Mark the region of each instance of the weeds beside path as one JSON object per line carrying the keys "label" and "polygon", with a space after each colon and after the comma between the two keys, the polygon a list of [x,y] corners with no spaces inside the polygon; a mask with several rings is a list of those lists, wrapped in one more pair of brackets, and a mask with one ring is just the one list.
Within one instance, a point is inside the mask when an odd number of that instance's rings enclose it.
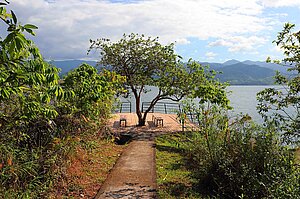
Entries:
{"label": "weeds beside path", "polygon": [[105,140],[95,135],[88,134],[88,135],[78,137],[74,138],[75,145],[72,150],[69,154],[68,161],[68,165],[61,171],[62,173],[61,177],[50,193],[50,198],[93,198],[104,181],[106,179],[109,172],[113,167],[120,155],[125,146],[115,144],[111,141]]}
{"label": "weeds beside path", "polygon": [[[299,160],[300,154],[298,148],[295,153],[284,146],[274,144],[270,137],[255,137],[256,145],[252,148],[246,137],[243,137],[246,141],[242,142],[235,139],[236,143],[231,144],[230,147],[222,144],[222,142],[213,142],[214,159],[206,159],[209,157],[208,148],[203,140],[206,136],[200,136],[194,133],[182,134],[164,135],[156,139],[156,152],[158,192],[159,198],[166,198],[170,199],[175,198],[242,198],[238,196],[244,196],[244,198],[251,198],[250,196],[255,195],[251,192],[257,193],[257,196],[252,198],[294,198],[299,198],[300,194],[299,189],[300,175]],[[234,159],[230,156],[232,151],[234,152]],[[244,192],[240,193],[241,188]],[[235,135],[241,136],[239,133]],[[242,149],[237,147],[243,147]]]}
{"label": "weeds beside path", "polygon": [[179,141],[180,136],[172,135],[164,135],[156,139],[156,162],[157,174],[158,192],[159,198],[166,198],[170,199],[175,198],[196,198],[200,199],[202,198],[199,194],[194,191],[193,185],[195,180],[191,176],[191,172],[187,168],[184,158],[182,148],[175,143]]}

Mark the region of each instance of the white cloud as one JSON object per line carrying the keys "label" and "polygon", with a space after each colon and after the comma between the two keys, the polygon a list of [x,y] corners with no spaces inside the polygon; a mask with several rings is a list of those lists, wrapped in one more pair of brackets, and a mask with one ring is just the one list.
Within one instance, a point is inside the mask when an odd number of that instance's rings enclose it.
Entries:
{"label": "white cloud", "polygon": [[256,49],[267,42],[268,40],[262,37],[254,36],[248,36],[250,37],[242,36],[233,36],[226,38],[217,40],[208,44],[208,47],[212,47],[221,46],[228,47],[229,52],[243,52],[247,51],[252,52],[256,51]]}
{"label": "white cloud", "polygon": [[208,52],[204,55],[209,59],[214,59],[215,57],[216,55],[217,57],[217,54],[213,52]]}
{"label": "white cloud", "polygon": [[274,48],[271,49],[271,52],[274,52],[282,54],[284,53],[284,50],[278,46],[276,45],[272,47]]}
{"label": "white cloud", "polygon": [[270,47],[267,52],[263,53],[264,57],[264,58],[269,57],[273,60],[282,60],[284,57],[284,50],[279,47],[275,45],[271,47]]}
{"label": "white cloud", "polygon": [[261,1],[264,6],[273,7],[282,7],[295,6],[299,6],[300,8],[300,0],[261,0]]}
{"label": "white cloud", "polygon": [[185,45],[186,44],[190,44],[190,41],[188,39],[184,38],[179,38],[181,39],[176,39],[175,42],[177,44]]}
{"label": "white cloud", "polygon": [[150,36],[159,36],[161,42],[166,43],[177,41],[177,44],[188,44],[191,37],[203,40],[210,38],[218,38],[218,42],[223,42],[222,46],[228,46],[230,51],[236,51],[244,49],[252,49],[255,42],[260,44],[259,39],[254,37],[254,44],[250,44],[249,40],[235,35],[254,34],[270,29],[273,23],[271,19],[263,15],[264,7],[258,0],[249,0],[245,1],[237,0],[212,0],[208,1],[188,0],[156,0],[134,1],[127,3],[112,3],[107,0],[52,0],[50,3],[44,0],[18,0],[11,3],[12,8],[23,23],[32,23],[38,26],[37,37],[34,39],[42,51],[46,58],[55,59],[82,58],[86,56],[86,51],[89,46],[89,39],[94,39],[102,37],[110,38],[114,40],[119,38],[125,33],[143,33]]}

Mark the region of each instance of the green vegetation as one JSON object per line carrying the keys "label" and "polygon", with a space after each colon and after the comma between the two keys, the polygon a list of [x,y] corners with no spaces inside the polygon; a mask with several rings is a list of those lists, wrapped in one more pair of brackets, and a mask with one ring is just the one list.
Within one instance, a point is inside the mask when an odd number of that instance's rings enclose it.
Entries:
{"label": "green vegetation", "polygon": [[[160,195],[172,198],[178,196],[173,193],[179,193],[182,197],[235,198],[299,198],[300,194],[299,186],[300,182],[299,151],[299,132],[300,127],[299,102],[300,86],[299,78],[300,66],[299,54],[300,32],[291,32],[295,25],[287,23],[275,42],[283,49],[286,57],[282,62],[291,66],[289,70],[293,70],[298,73],[290,79],[278,73],[275,77],[276,83],[284,85],[285,91],[270,88],[258,93],[259,104],[258,109],[260,114],[264,117],[265,121],[263,125],[254,124],[248,115],[240,116],[234,119],[227,116],[226,111],[213,103],[186,104],[185,111],[194,113],[200,129],[198,131],[180,135],[159,138],[157,151],[158,172],[160,191]],[[179,181],[173,181],[165,177],[167,173],[178,176]],[[295,112],[290,113],[285,110],[289,107],[293,107]],[[281,63],[279,60],[274,63]],[[167,157],[174,157],[173,160]]]}
{"label": "green vegetation", "polygon": [[184,146],[177,144],[184,141],[184,136],[179,134],[177,135],[167,135],[156,138],[156,164],[157,172],[158,194],[159,198],[169,198],[167,199],[176,198],[201,198],[195,189],[194,184],[196,183],[196,179],[192,177],[192,172],[189,168],[184,157]]}
{"label": "green vegetation", "polygon": [[[101,58],[100,63],[106,68],[126,77],[126,88],[131,90],[136,100],[136,112],[139,119],[138,126],[144,126],[147,115],[158,101],[166,99],[175,101],[179,101],[188,96],[197,97],[205,101],[210,100],[227,107],[228,101],[226,97],[225,86],[214,79],[216,73],[196,62],[191,60],[187,64],[181,63],[181,57],[175,54],[174,49],[174,44],[164,46],[159,43],[157,38],[147,38],[143,35],[133,34],[128,35],[124,34],[122,39],[114,43],[107,39],[99,39],[95,41],[91,41],[91,45],[90,50],[96,49],[100,51]],[[142,113],[140,108],[141,100],[141,94],[147,92],[145,86],[158,86],[158,92],[151,102],[149,107]]]}
{"label": "green vegetation", "polygon": [[7,1],[0,1],[0,18],[7,27],[6,37],[0,39],[0,124],[1,131],[0,138],[0,198],[42,198],[47,197],[47,191],[66,174],[63,168],[67,168],[68,160],[73,157],[72,152],[76,151],[78,139],[81,140],[87,134],[99,131],[108,117],[114,102],[114,95],[121,90],[120,86],[126,79],[112,72],[104,71],[100,74],[91,66],[84,64],[66,75],[64,79],[60,79],[58,74],[59,70],[43,60],[39,50],[32,41],[26,38],[25,32],[35,36],[34,30],[38,28],[32,24],[21,25],[13,11],[9,13],[6,9]]}
{"label": "green vegetation", "polygon": [[[38,28],[31,24],[21,25],[13,11],[6,11],[7,1],[0,0],[0,18],[7,27],[4,38],[0,39],[0,198],[25,198],[86,197],[92,197],[119,155],[122,149],[103,139],[101,130],[110,115],[116,94],[123,92],[130,88],[136,99],[139,125],[144,125],[147,114],[158,101],[164,99],[180,100],[186,97],[201,99],[199,105],[186,104],[185,111],[195,113],[199,127],[199,131],[182,134],[164,136],[157,139],[157,161],[159,192],[161,198],[299,198],[300,194],[299,141],[300,117],[299,113],[300,93],[300,32],[292,32],[294,25],[287,23],[275,42],[283,50],[286,56],[282,63],[291,65],[290,70],[296,71],[296,75],[288,78],[278,73],[275,78],[277,83],[284,85],[286,91],[267,89],[258,94],[259,105],[258,109],[266,121],[263,125],[255,125],[249,116],[239,116],[234,119],[228,117],[226,112],[229,107],[224,85],[215,80],[216,73],[193,61],[183,64],[180,57],[174,53],[174,44],[164,46],[159,43],[157,38],[146,38],[142,35],[125,35],[120,41],[113,43],[106,39],[92,41],[91,49],[101,49],[101,62],[108,70],[103,69],[100,73],[93,67],[87,64],[83,64],[68,73],[62,80],[59,76],[59,70],[43,60],[42,55],[32,41],[26,38],[25,34],[35,35],[34,30]],[[146,85],[157,86],[160,90],[143,115],[140,110],[140,97]],[[285,110],[289,107],[294,108],[295,113],[290,114]],[[183,113],[180,118],[186,118]],[[281,133],[285,135],[282,140]]]}
{"label": "green vegetation", "polygon": [[[264,117],[266,124],[274,124],[278,127],[278,131],[283,132],[285,138],[285,142],[289,143],[293,142],[294,143],[300,142],[300,71],[300,31],[292,32],[296,25],[287,23],[284,27],[283,31],[279,33],[277,38],[274,42],[278,46],[284,51],[285,58],[281,61],[275,60],[272,62],[287,66],[289,71],[295,71],[295,75],[291,77],[287,77],[278,72],[275,77],[275,83],[281,85],[282,85],[283,89],[279,89],[269,88],[262,91],[258,93],[257,97],[259,102],[258,109],[260,114]],[[268,58],[267,62],[271,62],[271,58]],[[288,108],[294,112],[287,111]]]}
{"label": "green vegetation", "polygon": [[177,135],[167,136],[157,139],[157,163],[158,181],[160,190],[159,193],[164,198],[175,198],[179,196],[183,198],[295,198],[299,197],[300,193],[298,188],[300,180],[300,169],[297,165],[293,151],[287,146],[282,146],[277,132],[275,127],[271,128],[267,128],[253,124],[248,116],[242,116],[231,121],[217,106],[212,106],[208,108],[202,107],[194,111],[197,113],[200,131]]}

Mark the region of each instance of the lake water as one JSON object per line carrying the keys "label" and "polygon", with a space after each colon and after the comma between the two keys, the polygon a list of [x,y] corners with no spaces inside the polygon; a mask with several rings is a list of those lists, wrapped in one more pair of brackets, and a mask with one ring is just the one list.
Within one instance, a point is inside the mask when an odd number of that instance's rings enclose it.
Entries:
{"label": "lake water", "polygon": [[258,113],[256,109],[258,102],[256,98],[256,94],[266,88],[273,87],[275,86],[230,86],[226,89],[231,92],[227,95],[230,101],[230,105],[234,108],[232,112],[232,114],[236,114],[241,113],[246,114],[246,113],[250,115],[254,121],[261,122],[262,122],[262,118],[261,117]]}
{"label": "lake water", "polygon": [[[234,108],[231,114],[236,114],[241,113],[248,114],[252,117],[254,121],[258,122],[262,122],[262,118],[261,117],[257,112],[256,108],[257,104],[256,94],[260,91],[266,88],[273,87],[278,87],[279,89],[279,86],[229,86],[226,90],[231,92],[227,95],[230,101],[230,105]],[[157,88],[153,87],[148,87],[151,91],[143,95],[142,96],[142,102],[147,102],[151,101],[157,92]],[[123,98],[120,100],[123,102],[130,101],[132,104],[132,110],[134,113],[135,109],[135,102],[134,97],[130,97],[125,99]],[[167,100],[166,100],[164,101],[171,102]]]}

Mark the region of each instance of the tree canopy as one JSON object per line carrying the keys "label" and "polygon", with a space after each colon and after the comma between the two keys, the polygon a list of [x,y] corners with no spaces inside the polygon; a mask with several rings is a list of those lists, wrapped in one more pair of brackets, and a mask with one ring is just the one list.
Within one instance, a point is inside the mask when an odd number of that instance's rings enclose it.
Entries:
{"label": "tree canopy", "polygon": [[62,79],[58,76],[60,70],[44,60],[39,50],[27,36],[27,34],[35,35],[34,31],[37,27],[31,24],[20,25],[14,11],[7,11],[6,6],[9,2],[5,0],[0,0],[0,19],[1,27],[7,27],[7,29],[1,28],[1,35],[5,35],[0,40],[0,174],[0,198],[46,198],[45,194],[58,180],[55,176],[61,176],[60,170],[67,161],[66,152],[74,146],[71,137],[99,131],[110,114],[116,91],[125,79],[113,72],[104,71],[100,74],[94,67],[84,64],[71,72]]}
{"label": "tree canopy", "polygon": [[[284,53],[285,57],[283,60],[273,60],[274,63],[280,64],[287,67],[289,71],[295,71],[295,74],[288,76],[282,74],[278,72],[275,77],[275,82],[283,87],[280,88],[269,88],[262,91],[258,94],[258,99],[259,103],[258,108],[259,112],[264,118],[266,122],[275,123],[284,134],[286,139],[284,140],[287,142],[299,142],[300,138],[300,31],[293,31],[296,25],[287,23],[282,31],[278,34],[277,39],[273,42],[282,49]],[[268,57],[267,62],[273,61]]]}
{"label": "tree canopy", "polygon": [[[126,77],[127,83],[124,85],[131,90],[136,100],[136,112],[139,119],[139,125],[144,125],[147,114],[154,106],[158,101],[166,99],[177,101],[189,96],[198,97],[203,101],[211,101],[227,107],[228,103],[224,89],[226,87],[214,79],[215,72],[207,70],[209,69],[194,61],[190,60],[184,64],[181,57],[175,53],[173,43],[167,45],[163,45],[158,41],[158,37],[153,38],[133,33],[129,35],[124,34],[120,41],[112,42],[108,39],[91,40],[91,46],[89,51],[95,49],[100,51],[101,59],[99,63],[105,68],[114,71],[119,74]],[[151,102],[147,110],[143,114],[140,109],[141,97],[142,92],[147,92],[147,86],[154,86],[158,88],[158,92]]]}
{"label": "tree canopy", "polygon": [[67,105],[64,106],[65,111],[69,113],[73,113],[75,115],[83,115],[92,119],[95,121],[102,117],[102,118],[106,119],[110,113],[111,108],[114,102],[113,98],[117,91],[120,91],[122,87],[122,84],[126,79],[115,73],[104,70],[100,75],[95,67],[86,64],[82,64],[77,68],[69,72],[64,79],[63,86],[65,91],[73,92],[74,93],[73,97],[66,99]]}
{"label": "tree canopy", "polygon": [[[50,100],[56,98],[61,98],[63,94],[62,90],[58,85],[59,76],[58,75],[59,70],[45,62],[44,61],[38,49],[33,42],[25,37],[24,32],[35,35],[34,30],[38,28],[31,24],[23,25],[19,24],[16,16],[12,10],[9,14],[5,7],[6,3],[1,3],[0,12],[0,17],[7,26],[7,36],[0,40],[0,72],[0,104],[2,105],[0,109],[0,125],[12,123],[12,121],[24,123],[30,122],[30,120],[38,117],[42,117],[46,119],[54,118],[57,114],[52,105],[49,104]],[[14,105],[10,107],[10,109],[7,108],[9,104]]]}

